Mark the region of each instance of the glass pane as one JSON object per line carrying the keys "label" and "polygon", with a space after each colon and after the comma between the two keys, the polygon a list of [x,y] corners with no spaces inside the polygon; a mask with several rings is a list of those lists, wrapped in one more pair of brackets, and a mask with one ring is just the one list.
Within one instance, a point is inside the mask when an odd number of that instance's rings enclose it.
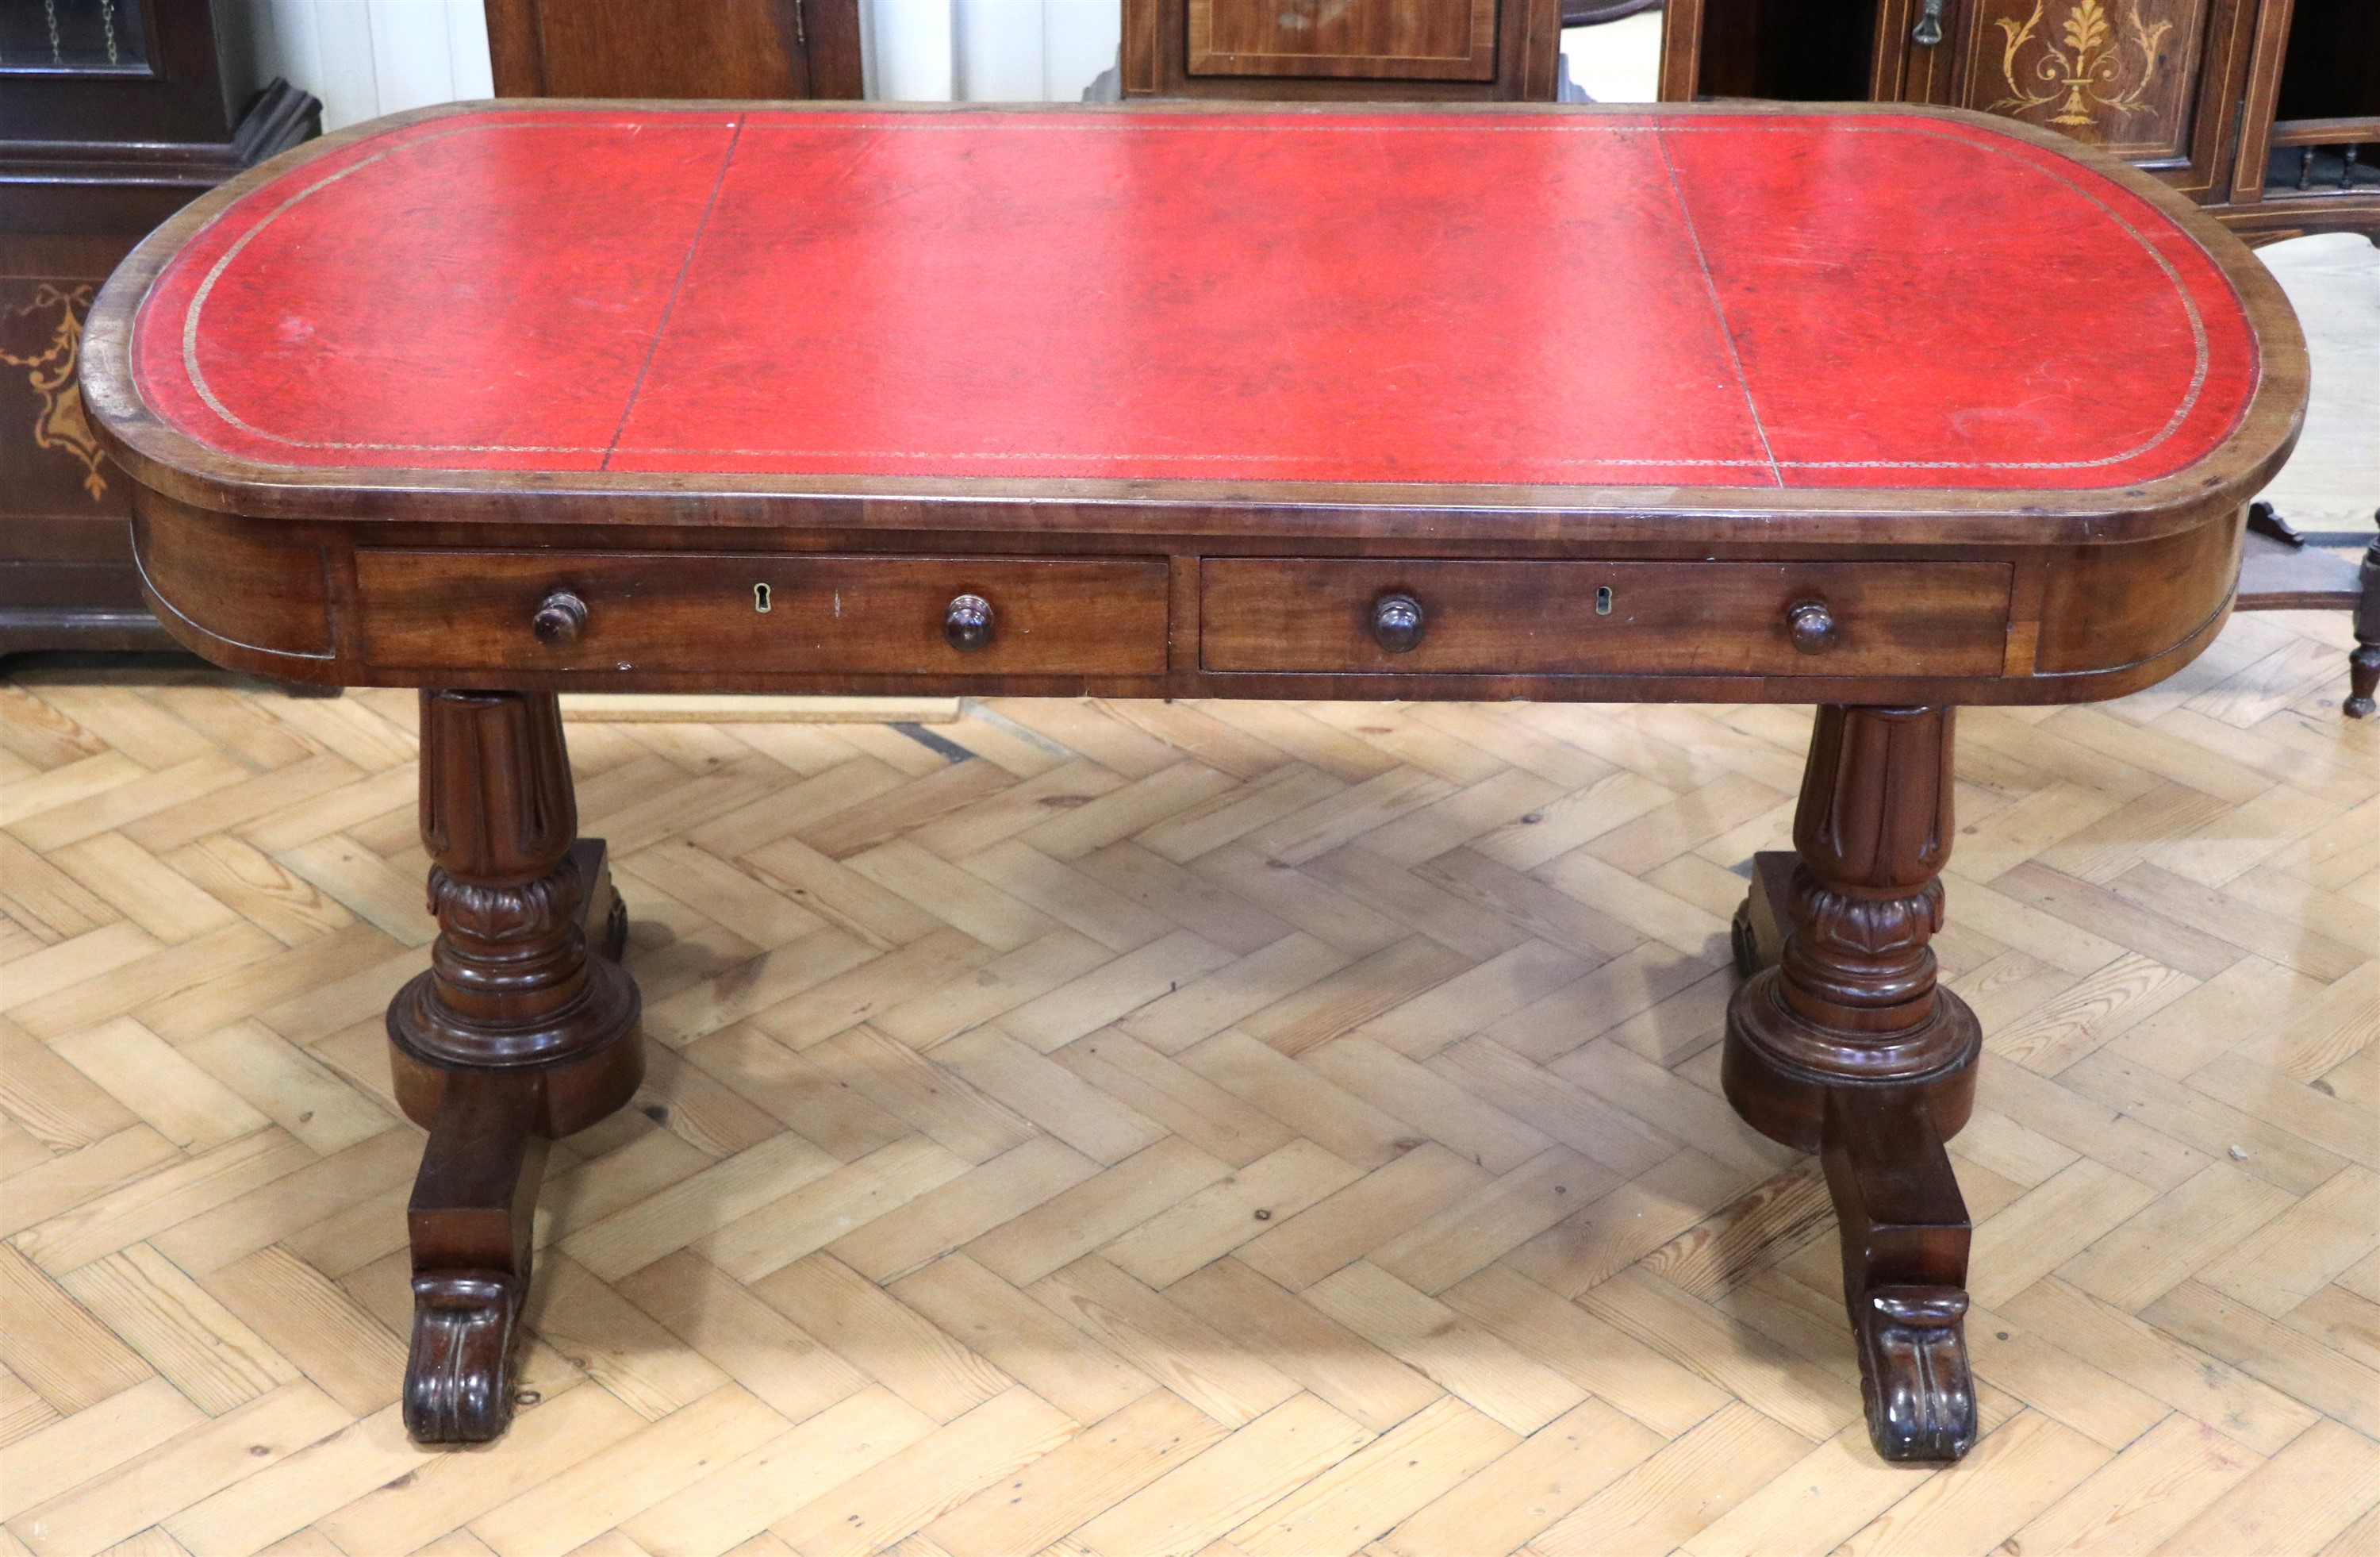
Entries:
{"label": "glass pane", "polygon": [[0,71],[148,72],[149,65],[139,0],[0,0]]}

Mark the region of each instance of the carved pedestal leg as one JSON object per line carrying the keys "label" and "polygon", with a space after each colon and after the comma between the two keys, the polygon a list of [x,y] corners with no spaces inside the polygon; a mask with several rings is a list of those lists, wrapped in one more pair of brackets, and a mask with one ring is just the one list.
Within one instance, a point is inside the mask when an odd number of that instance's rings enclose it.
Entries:
{"label": "carved pedestal leg", "polygon": [[625,926],[597,842],[575,842],[576,815],[557,705],[552,694],[425,691],[422,696],[421,830],[431,860],[429,902],[441,925],[431,968],[401,990],[387,1013],[393,1071],[399,1103],[431,1132],[408,1210],[417,1316],[403,1401],[407,1427],[422,1442],[478,1442],[500,1436],[512,1417],[516,1331],[530,1276],[530,1219],[547,1140],[586,1127],[628,1101],[642,1077],[638,993],[616,960]]}
{"label": "carved pedestal leg", "polygon": [[1822,1155],[1841,1228],[1847,1308],[1858,1340],[1870,1433],[1879,1454],[1890,1460],[1955,1460],[1972,1445],[1976,1424],[1963,1335],[1968,1222],[1942,1143],[1963,1125],[1972,1108],[1980,1032],[1971,1009],[1937,986],[1930,937],[1942,921],[1940,874],[1952,838],[1950,710],[1828,707],[1820,709],[1795,821],[1796,856],[1761,856],[1752,897],[1737,918],[1737,958],[1751,973],[1730,1005],[1721,1081],[1737,1112],[1772,1139]]}

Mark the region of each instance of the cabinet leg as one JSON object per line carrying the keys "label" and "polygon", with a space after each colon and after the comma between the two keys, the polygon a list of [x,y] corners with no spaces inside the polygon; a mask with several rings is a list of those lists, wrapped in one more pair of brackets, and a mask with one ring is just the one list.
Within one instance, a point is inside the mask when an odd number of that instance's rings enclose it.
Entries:
{"label": "cabinet leg", "polygon": [[[2342,708],[2348,717],[2367,718],[2375,712],[2375,691],[2380,691],[2380,540],[2374,540],[2367,549],[2360,566],[2361,597],[2353,616],[2353,631],[2359,646],[2350,653],[2350,692]],[[2375,512],[2374,520],[2380,523],[2380,512]]]}
{"label": "cabinet leg", "polygon": [[576,840],[576,815],[557,705],[552,694],[425,691],[422,696],[421,828],[431,863],[428,897],[441,926],[430,969],[401,990],[387,1013],[393,1072],[399,1104],[431,1133],[407,1212],[417,1312],[403,1402],[407,1430],[424,1443],[481,1442],[501,1435],[511,1419],[519,1323],[531,1273],[531,1220],[547,1140],[585,1128],[629,1100],[642,1077],[638,993],[617,960],[625,926],[598,842]]}
{"label": "cabinet leg", "polygon": [[1820,709],[1795,821],[1796,854],[1758,858],[1753,894],[1738,918],[1738,963],[1753,969],[1729,1006],[1721,1084],[1741,1116],[1774,1139],[1822,1156],[1840,1223],[1848,1304],[1859,1344],[1870,1434],[1880,1454],[1890,1460],[1955,1460],[1973,1443],[1975,1419],[1963,1337],[1967,1220],[1943,1145],[1971,1113],[1981,1031],[1970,1008],[1937,984],[1930,938],[1942,920],[1941,872],[1952,837],[1952,711],[1831,706]]}

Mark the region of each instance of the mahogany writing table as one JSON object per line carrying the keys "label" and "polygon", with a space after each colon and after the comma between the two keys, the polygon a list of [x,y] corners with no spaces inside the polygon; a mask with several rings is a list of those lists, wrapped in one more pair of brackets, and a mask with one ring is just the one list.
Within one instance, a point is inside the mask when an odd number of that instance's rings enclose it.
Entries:
{"label": "mahogany writing table", "polygon": [[1955,1458],[1975,1433],[1962,1327],[1969,1223],[1942,1144],[1969,1116],[1981,1034],[1929,952],[1952,836],[1952,707],[2107,699],[2167,676],[2211,640],[2230,604],[2244,504],[2289,451],[2305,392],[2301,342],[2276,287],[2237,242],[2150,178],[2056,136],[1981,116],[1911,109],[888,109],[586,103],[419,112],[311,143],[197,201],[127,262],[91,314],[83,384],[112,453],[137,482],[136,547],[156,612],[190,647],[228,666],[302,682],[422,687],[421,819],[441,936],[387,1019],[399,1100],[431,1133],[410,1210],[417,1308],[406,1419],[427,1441],[483,1440],[505,1425],[540,1144],[618,1108],[640,1077],[638,1008],[600,844],[579,840],[554,693],[565,688],[1296,698],[1770,700],[1819,704],[1791,853],[1756,860],[1723,1052],[1726,1095],[1758,1130],[1825,1157],[1875,1444],[1888,1458]]}

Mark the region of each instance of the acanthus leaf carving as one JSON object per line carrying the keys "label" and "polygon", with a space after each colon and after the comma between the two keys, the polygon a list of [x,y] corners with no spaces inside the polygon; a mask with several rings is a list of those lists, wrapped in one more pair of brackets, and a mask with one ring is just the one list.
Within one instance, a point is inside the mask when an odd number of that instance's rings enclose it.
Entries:
{"label": "acanthus leaf carving", "polygon": [[1944,891],[1938,879],[1926,882],[1917,893],[1887,896],[1855,895],[1830,889],[1803,873],[1796,875],[1793,911],[1798,934],[1834,952],[1869,959],[1921,950],[1943,924]]}

